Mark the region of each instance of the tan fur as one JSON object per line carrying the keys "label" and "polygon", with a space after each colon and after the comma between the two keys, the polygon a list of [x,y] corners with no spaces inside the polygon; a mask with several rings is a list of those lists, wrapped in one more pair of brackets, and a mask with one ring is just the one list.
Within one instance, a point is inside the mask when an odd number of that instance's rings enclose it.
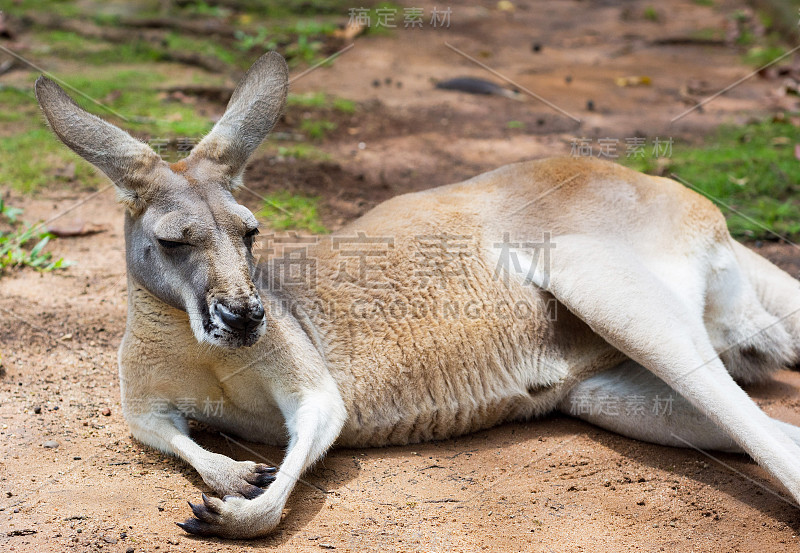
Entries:
{"label": "tan fur", "polygon": [[[241,537],[262,536],[276,527],[295,480],[333,445],[376,446],[444,438],[568,408],[578,393],[595,401],[628,393],[650,398],[677,390],[683,397],[672,419],[572,413],[625,435],[666,444],[746,451],[776,476],[796,499],[800,497],[800,471],[796,466],[800,430],[767,418],[733,381],[755,380],[797,359],[799,287],[793,279],[731,240],[720,212],[709,201],[671,180],[647,176],[604,161],[564,158],[509,165],[464,182],[391,199],[335,233],[294,249],[313,262],[313,279],[296,286],[285,280],[285,257],[277,256],[257,267],[249,250],[254,218],[230,196],[250,154],[274,123],[285,98],[286,70],[280,57],[267,53],[246,74],[221,121],[187,159],[169,166],[149,156],[120,168],[114,160],[136,158],[139,147],[106,123],[83,115],[53,83],[39,81],[36,91],[48,120],[62,139],[81,154],[99,149],[90,130],[95,126],[119,139],[101,159],[121,190],[145,203],[125,216],[130,290],[128,320],[119,358],[123,406],[134,437],[188,461],[224,500],[205,497],[182,528],[195,534]],[[266,467],[206,451],[190,439],[182,405],[188,399],[223,406],[217,411],[194,412],[191,417],[250,440],[289,446],[274,483]],[[358,249],[362,239],[380,239],[385,247],[364,280]],[[451,251],[436,242],[442,238],[459,244]]]}

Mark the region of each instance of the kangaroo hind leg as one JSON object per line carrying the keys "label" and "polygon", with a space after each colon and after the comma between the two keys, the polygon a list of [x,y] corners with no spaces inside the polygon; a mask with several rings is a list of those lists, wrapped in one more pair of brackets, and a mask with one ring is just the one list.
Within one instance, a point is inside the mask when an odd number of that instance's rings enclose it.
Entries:
{"label": "kangaroo hind leg", "polygon": [[701,449],[731,452],[742,452],[741,447],[707,417],[655,375],[637,363],[629,360],[611,369],[591,377],[574,386],[557,407],[561,412],[584,420],[602,428],[630,438],[666,446],[685,447],[689,444]]}
{"label": "kangaroo hind leg", "polygon": [[800,447],[752,401],[735,382],[719,358],[705,326],[702,314],[691,308],[680,295],[670,288],[624,243],[613,243],[588,235],[564,235],[558,237],[558,255],[552,257],[551,266],[545,270],[540,284],[614,347],[661,379],[719,427],[753,458],[782,482],[796,500],[800,501]]}
{"label": "kangaroo hind leg", "polygon": [[[728,247],[719,247],[714,264],[714,270],[710,272],[707,282],[704,323],[712,344],[729,372],[737,382],[747,383],[763,380],[778,368],[795,365],[799,351],[800,335],[793,337],[793,310],[797,311],[796,316],[800,319],[800,284],[790,277],[741,245],[735,244],[733,251]],[[785,298],[783,302],[776,301],[772,296],[776,289]],[[793,281],[795,290],[791,290],[791,284],[780,277]],[[794,332],[800,332],[799,326]]]}
{"label": "kangaroo hind leg", "polygon": [[796,367],[800,361],[800,282],[761,256],[739,243],[733,242],[733,249],[740,267],[747,277],[759,301],[768,312],[779,320],[781,325],[788,333],[792,351],[792,357],[789,364]]}

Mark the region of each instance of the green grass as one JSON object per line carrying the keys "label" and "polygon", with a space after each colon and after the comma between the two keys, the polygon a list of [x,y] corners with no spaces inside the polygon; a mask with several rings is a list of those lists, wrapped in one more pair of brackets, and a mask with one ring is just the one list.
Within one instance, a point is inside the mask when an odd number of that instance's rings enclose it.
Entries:
{"label": "green grass", "polygon": [[351,114],[355,113],[356,109],[356,102],[342,98],[333,98],[332,104],[333,108],[339,112],[347,114]]}
{"label": "green grass", "polygon": [[[125,129],[154,137],[194,137],[203,135],[209,131],[214,124],[206,118],[197,116],[192,106],[176,102],[165,102],[158,88],[165,78],[157,73],[144,73],[137,70],[123,70],[100,76],[95,72],[88,72],[80,76],[64,78],[65,82],[114,111],[106,110],[72,91],[68,91],[79,105],[103,118],[109,119]],[[118,118],[113,112],[115,112],[128,120]]]}
{"label": "green grass", "polygon": [[321,234],[329,232],[319,219],[318,210],[319,198],[293,195],[286,191],[282,191],[265,197],[264,207],[256,215],[262,218],[275,230],[307,230],[315,234]]}
{"label": "green grass", "polygon": [[230,15],[232,11],[229,9],[222,6],[211,5],[201,0],[198,2],[187,4],[183,7],[182,13],[187,15],[194,16],[219,17],[226,17]]}
{"label": "green grass", "polygon": [[[65,82],[111,109],[107,110],[66,87],[67,92],[85,109],[139,136],[168,139],[181,137],[194,138],[205,135],[214,124],[206,118],[197,116],[192,106],[174,102],[165,102],[157,88],[164,78],[160,75],[143,73],[135,70],[126,70],[111,72],[94,70],[85,72],[81,75],[63,78]],[[55,175],[58,168],[75,161],[76,171],[74,180],[84,186],[96,186],[104,181],[104,177],[68,150],[47,128],[40,114],[33,95],[22,89],[0,88],[0,123],[9,124],[0,134],[0,151],[3,155],[3,161],[0,165],[0,183],[21,192],[32,192],[58,181]]]}
{"label": "green grass", "polygon": [[655,158],[619,160],[637,169],[652,173],[675,174],[715,202],[726,216],[731,234],[740,239],[776,240],[778,235],[793,241],[800,241],[800,161],[795,158],[794,147],[800,143],[800,128],[788,122],[788,117],[786,122],[765,121],[740,127],[723,127],[699,147],[677,144],[673,147],[673,157],[661,159],[667,166],[659,167]]}
{"label": "green grass", "polygon": [[744,63],[756,67],[762,67],[772,62],[786,53],[786,49],[781,46],[754,46],[747,51],[743,58]]}
{"label": "green grass", "polygon": [[703,28],[690,31],[689,36],[695,39],[702,40],[724,40],[725,36],[725,32],[724,29],[718,28]]}
{"label": "green grass", "polygon": [[[241,0],[238,4],[240,11],[252,16],[262,16],[269,19],[284,18],[295,18],[299,16],[339,16],[346,15],[348,8],[354,4],[349,0],[316,0],[312,2],[305,0],[283,0],[279,2],[266,2],[262,0]],[[373,3],[368,0],[366,4]]]}
{"label": "green grass", "polygon": [[313,92],[311,93],[299,94],[289,93],[287,97],[287,107],[316,108],[320,109],[329,106],[329,98],[324,92]]}
{"label": "green grass", "polygon": [[290,110],[296,108],[316,112],[304,114],[304,118],[300,120],[298,127],[309,139],[317,141],[322,139],[330,132],[338,127],[337,123],[325,118],[334,116],[333,112],[349,115],[356,112],[356,103],[347,99],[331,96],[321,92],[313,92],[304,94],[290,94],[287,99],[287,105]]}
{"label": "green grass", "polygon": [[9,87],[3,87],[0,85],[0,112],[0,124],[21,121],[25,121],[37,116],[36,109],[35,99],[32,85],[28,90]]}
{"label": "green grass", "polygon": [[176,50],[192,52],[215,58],[233,67],[241,67],[245,68],[253,60],[248,60],[244,57],[235,53],[221,45],[217,41],[206,39],[200,39],[185,37],[175,32],[167,33],[166,40],[167,48],[171,50]]}
{"label": "green grass", "polygon": [[324,109],[332,109],[345,114],[353,114],[356,110],[356,102],[338,97],[333,97],[322,92],[313,92],[302,94],[289,94],[287,100],[287,107],[294,107]]}
{"label": "green grass", "polygon": [[659,14],[653,6],[647,6],[645,9],[643,14],[645,19],[652,22],[659,22],[660,18]]}
{"label": "green grass", "polygon": [[[295,65],[310,65],[327,55],[328,36],[349,13],[352,3],[341,0],[262,2],[258,0],[242,0],[235,6],[219,6],[210,0],[165,5],[157,0],[136,0],[134,10],[120,10],[116,2],[109,3],[98,0],[27,0],[15,9],[15,15],[48,15],[82,21],[103,27],[119,27],[126,18],[159,16],[215,19],[223,16],[229,25],[241,30],[239,38],[207,38],[178,30],[157,32],[164,38],[160,44],[134,38],[123,44],[82,36],[75,32],[49,29],[33,25],[25,27],[22,54],[31,56],[70,86],[64,88],[83,108],[152,143],[174,143],[180,138],[196,139],[206,134],[214,124],[205,116],[198,116],[193,102],[171,101],[160,89],[185,82],[214,85],[227,84],[232,73],[247,67],[264,48],[277,48]],[[81,185],[98,186],[105,178],[74,155],[47,130],[32,92],[35,75],[31,72],[28,84],[0,85],[0,180],[4,187],[24,192],[33,192],[58,182],[57,169],[75,161],[76,172],[74,180]],[[320,109],[299,126],[310,140],[320,140],[336,126],[334,113],[353,114],[357,108],[355,102],[324,94],[290,95],[289,104],[311,110]],[[213,73],[189,66],[178,82],[174,62],[166,63],[166,52],[195,52],[231,67],[231,74]],[[277,153],[281,156],[318,161],[329,157],[307,143],[281,146]],[[375,11],[376,0],[366,0],[362,5]],[[101,103],[105,108],[75,92],[72,88]]]}
{"label": "green grass", "polygon": [[44,250],[53,236],[35,225],[24,225],[18,217],[23,213],[21,209],[6,205],[2,197],[0,197],[0,276],[14,268],[28,267],[45,272],[66,268],[73,263],[60,258],[53,260],[52,253]]}
{"label": "green grass", "polygon": [[301,122],[299,127],[301,131],[305,132],[310,139],[315,140],[321,140],[327,133],[336,129],[337,128],[337,124],[331,121],[326,120],[308,119],[303,119]]}
{"label": "green grass", "polygon": [[24,12],[42,11],[63,17],[76,17],[81,15],[83,9],[79,4],[73,0],[26,0],[22,6]]}
{"label": "green grass", "polygon": [[277,154],[282,157],[290,157],[298,160],[323,161],[331,158],[328,154],[318,149],[311,145],[302,143],[296,143],[296,144],[285,146],[279,146],[277,149]]}
{"label": "green grass", "polygon": [[244,52],[249,52],[255,49],[262,50],[273,50],[283,46],[283,54],[290,66],[295,66],[301,62],[311,64],[323,59],[320,55],[323,45],[322,38],[335,30],[337,26],[331,22],[320,22],[313,20],[285,23],[272,27],[260,26],[250,32],[239,30],[235,32],[237,48]]}
{"label": "green grass", "polygon": [[36,31],[34,35],[40,44],[31,50],[37,55],[55,55],[62,59],[70,59],[97,66],[128,63],[147,63],[167,60],[166,51],[176,51],[189,52],[215,58],[232,67],[246,68],[248,60],[243,56],[223,46],[216,41],[187,37],[175,32],[165,34],[163,46],[158,47],[144,40],[133,40],[123,44],[110,43],[99,39],[86,37],[74,32],[57,30]]}
{"label": "green grass", "polygon": [[94,186],[103,181],[103,177],[87,163],[81,160],[58,141],[43,124],[40,128],[0,138],[0,150],[3,154],[3,162],[0,166],[0,183],[21,192],[32,192],[58,181],[57,170],[71,162],[75,162],[75,171],[74,180],[85,186]]}

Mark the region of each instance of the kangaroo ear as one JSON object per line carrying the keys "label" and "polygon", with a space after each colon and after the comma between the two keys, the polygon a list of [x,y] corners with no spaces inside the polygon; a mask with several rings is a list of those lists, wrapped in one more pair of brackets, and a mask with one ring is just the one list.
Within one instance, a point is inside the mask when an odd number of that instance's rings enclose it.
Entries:
{"label": "kangaroo ear", "polygon": [[288,67],[282,56],[276,52],[268,52],[259,58],[250,68],[235,89],[224,114],[211,131],[192,151],[191,157],[203,157],[221,165],[226,173],[232,180],[232,186],[239,184],[242,172],[249,157],[263,140],[278,120],[283,110],[288,89]]}
{"label": "kangaroo ear", "polygon": [[134,138],[124,131],[79,107],[55,82],[43,76],[35,82],[35,93],[39,104],[51,128],[64,144],[105,173],[116,184],[119,200],[133,210],[140,210],[148,196],[147,191],[155,184],[152,174],[158,165],[163,164],[161,158],[146,144]]}

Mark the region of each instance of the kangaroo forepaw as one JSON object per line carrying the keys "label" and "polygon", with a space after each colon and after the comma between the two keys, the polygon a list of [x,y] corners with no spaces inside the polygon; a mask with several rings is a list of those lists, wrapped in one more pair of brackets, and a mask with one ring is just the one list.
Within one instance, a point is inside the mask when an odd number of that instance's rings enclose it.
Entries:
{"label": "kangaroo forepaw", "polygon": [[268,509],[261,511],[257,504],[237,496],[226,496],[222,499],[210,497],[202,494],[202,504],[195,504],[189,503],[195,518],[188,519],[184,522],[176,524],[188,533],[203,536],[216,536],[228,538],[250,538],[262,536],[274,529],[280,519],[281,509]]}
{"label": "kangaroo forepaw", "polygon": [[208,470],[202,474],[204,480],[214,491],[223,496],[232,495],[243,497],[247,499],[253,499],[259,496],[265,491],[261,488],[269,486],[275,479],[276,468],[248,461],[239,462],[220,456],[219,461]]}
{"label": "kangaroo forepaw", "polygon": [[275,479],[276,468],[261,464],[257,464],[253,469],[251,474],[244,478],[252,485],[262,487],[266,487],[272,483]]}

